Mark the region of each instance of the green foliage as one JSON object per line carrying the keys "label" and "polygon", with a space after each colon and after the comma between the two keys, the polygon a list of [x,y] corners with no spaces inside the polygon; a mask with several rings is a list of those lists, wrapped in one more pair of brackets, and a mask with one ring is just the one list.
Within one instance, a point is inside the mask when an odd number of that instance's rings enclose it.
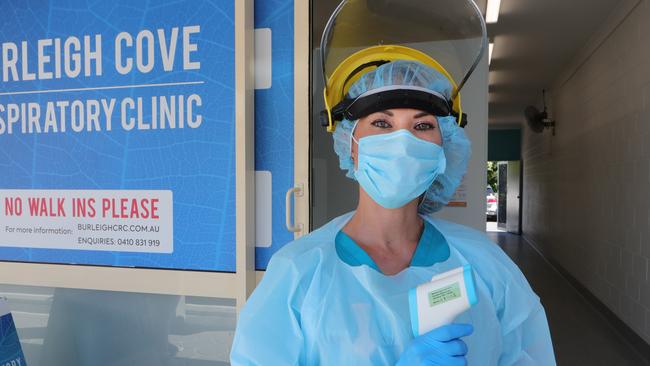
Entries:
{"label": "green foliage", "polygon": [[498,192],[498,166],[497,162],[488,161],[487,164],[487,185],[491,186],[494,192]]}

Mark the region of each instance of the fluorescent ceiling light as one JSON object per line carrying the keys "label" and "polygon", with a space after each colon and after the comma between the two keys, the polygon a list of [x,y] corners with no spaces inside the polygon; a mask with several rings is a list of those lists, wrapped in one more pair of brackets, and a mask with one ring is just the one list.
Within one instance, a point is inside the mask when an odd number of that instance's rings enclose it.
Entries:
{"label": "fluorescent ceiling light", "polygon": [[489,23],[496,23],[498,20],[501,0],[488,0],[487,4],[486,17],[486,22]]}
{"label": "fluorescent ceiling light", "polygon": [[492,55],[494,44],[495,43],[490,43],[489,46],[489,64],[491,64]]}

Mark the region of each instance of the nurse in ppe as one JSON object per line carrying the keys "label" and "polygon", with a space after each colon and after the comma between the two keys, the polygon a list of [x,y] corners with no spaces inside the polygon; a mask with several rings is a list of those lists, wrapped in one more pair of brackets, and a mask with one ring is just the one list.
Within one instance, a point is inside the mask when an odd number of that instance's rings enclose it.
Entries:
{"label": "nurse in ppe", "polygon": [[[341,3],[326,26],[321,47],[325,85],[322,123],[333,133],[334,147],[344,171],[359,183],[359,201],[357,209],[284,246],[272,257],[264,277],[240,313],[231,355],[231,364],[236,365],[556,365],[545,310],[516,265],[481,232],[430,216],[446,205],[465,175],[470,154],[470,143],[463,129],[468,117],[462,112],[460,90],[482,56],[485,43],[485,25],[472,0],[405,0],[395,1],[347,0]],[[417,336],[413,336],[408,292],[436,275],[468,264],[472,267],[477,302],[452,322]],[[437,58],[473,54],[458,86],[451,71],[443,68]],[[356,27],[368,30],[366,39],[341,37]],[[450,68],[463,69],[462,62],[454,61]],[[446,10],[452,17],[435,18]],[[466,27],[459,31],[456,20]]]}

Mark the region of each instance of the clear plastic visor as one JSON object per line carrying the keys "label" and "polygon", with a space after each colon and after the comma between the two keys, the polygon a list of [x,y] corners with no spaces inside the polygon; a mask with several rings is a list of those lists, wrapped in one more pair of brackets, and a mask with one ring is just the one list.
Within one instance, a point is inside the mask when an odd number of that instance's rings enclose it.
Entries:
{"label": "clear plastic visor", "polygon": [[321,51],[323,79],[326,84],[332,74],[340,63],[355,52],[375,45],[398,45],[410,47],[425,53],[442,65],[452,77],[460,90],[479,62],[487,46],[486,29],[485,22],[476,4],[471,0],[343,0],[332,14],[324,30],[321,40]]}

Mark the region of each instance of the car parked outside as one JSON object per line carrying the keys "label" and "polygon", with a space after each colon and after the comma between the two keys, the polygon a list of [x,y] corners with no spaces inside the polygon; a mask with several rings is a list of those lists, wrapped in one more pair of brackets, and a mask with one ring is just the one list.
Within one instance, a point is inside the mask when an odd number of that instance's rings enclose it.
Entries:
{"label": "car parked outside", "polygon": [[492,220],[496,221],[497,217],[497,198],[493,191],[493,190],[488,184],[486,194],[486,215],[488,220]]}

